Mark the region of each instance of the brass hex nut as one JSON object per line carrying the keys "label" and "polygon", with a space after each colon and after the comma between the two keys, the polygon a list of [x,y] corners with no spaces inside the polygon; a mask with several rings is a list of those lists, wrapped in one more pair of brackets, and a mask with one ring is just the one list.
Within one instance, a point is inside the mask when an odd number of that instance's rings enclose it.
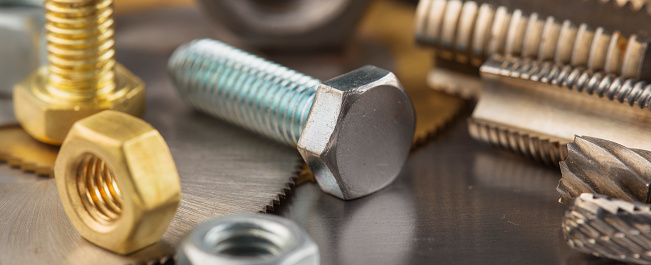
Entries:
{"label": "brass hex nut", "polygon": [[169,149],[161,135],[152,126],[141,120],[127,114],[115,111],[105,111],[78,121],[71,129],[62,146],[55,163],[55,175],[58,191],[64,208],[71,222],[82,237],[95,244],[108,250],[121,254],[128,254],[159,241],[170,223],[180,202],[181,193],[179,176]]}
{"label": "brass hex nut", "polygon": [[144,82],[124,67],[117,65],[115,69],[116,73],[116,89],[108,95],[87,100],[73,100],[60,98],[47,88],[47,77],[48,73],[47,66],[43,66],[15,86],[14,91],[14,111],[17,119],[29,134],[40,141],[50,144],[60,145],[75,122],[79,120],[104,110],[116,110],[140,117],[145,111],[145,87]]}

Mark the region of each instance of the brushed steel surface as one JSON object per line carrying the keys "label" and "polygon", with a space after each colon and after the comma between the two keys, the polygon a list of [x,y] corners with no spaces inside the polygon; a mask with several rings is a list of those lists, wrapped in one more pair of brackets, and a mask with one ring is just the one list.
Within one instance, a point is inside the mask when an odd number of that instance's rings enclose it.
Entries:
{"label": "brushed steel surface", "polygon": [[[162,240],[156,244],[128,256],[119,256],[95,246],[80,237],[67,218],[58,196],[54,179],[42,178],[20,172],[5,165],[0,165],[0,220],[2,227],[0,235],[0,264],[48,264],[53,263],[82,264],[121,264],[154,261],[164,261],[175,253],[175,244],[196,225],[210,218],[227,214],[265,211],[271,208],[293,184],[296,172],[302,163],[296,150],[267,140],[195,111],[185,105],[172,87],[166,72],[167,57],[178,44],[194,38],[209,36],[209,32],[203,28],[195,28],[190,32],[186,32],[190,24],[209,24],[193,9],[185,9],[170,17],[168,11],[147,13],[148,15],[126,17],[116,24],[122,25],[117,34],[118,60],[131,69],[148,84],[147,111],[144,119],[158,129],[169,146],[181,177],[182,201],[176,215]],[[165,27],[166,23],[184,24],[184,27]],[[172,40],[165,36],[176,36]],[[3,113],[6,104],[2,104]]]}
{"label": "brushed steel surface", "polygon": [[564,242],[561,230],[561,220],[566,207],[557,202],[558,194],[555,190],[561,172],[545,167],[503,151],[495,150],[471,140],[464,121],[457,121],[454,127],[412,153],[402,173],[391,186],[371,196],[348,202],[343,202],[319,192],[316,184],[304,184],[296,188],[292,197],[278,208],[277,214],[295,220],[304,227],[319,246],[322,264],[609,264],[613,261],[596,258],[573,251]]}

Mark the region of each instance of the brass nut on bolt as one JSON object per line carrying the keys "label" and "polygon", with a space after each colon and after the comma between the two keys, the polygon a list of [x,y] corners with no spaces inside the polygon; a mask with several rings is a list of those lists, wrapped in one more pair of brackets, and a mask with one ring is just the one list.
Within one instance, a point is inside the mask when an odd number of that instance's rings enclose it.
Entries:
{"label": "brass nut on bolt", "polygon": [[35,138],[46,143],[60,145],[75,122],[86,117],[107,109],[120,111],[139,116],[144,113],[145,97],[144,82],[115,62],[114,38],[113,5],[112,0],[48,0],[44,3],[46,11],[46,31],[48,64],[43,66],[14,87],[14,107],[16,117],[26,131]]}
{"label": "brass nut on bolt", "polygon": [[147,123],[130,115],[115,111],[105,111],[79,121],[71,129],[62,146],[55,163],[55,174],[58,191],[64,208],[71,222],[82,237],[99,246],[120,254],[128,254],[159,241],[175,214],[181,198],[180,179],[169,149],[161,135]]}

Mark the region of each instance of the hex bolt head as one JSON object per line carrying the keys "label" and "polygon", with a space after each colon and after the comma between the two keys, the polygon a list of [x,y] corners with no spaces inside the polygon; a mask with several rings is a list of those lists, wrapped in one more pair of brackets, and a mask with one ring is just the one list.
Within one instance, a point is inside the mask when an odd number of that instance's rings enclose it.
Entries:
{"label": "hex bolt head", "polygon": [[325,192],[346,200],[361,197],[374,192],[390,184],[400,172],[409,152],[414,132],[415,116],[411,102],[395,75],[388,71],[372,66],[366,66],[324,82],[319,87],[304,130],[298,142],[298,150],[314,174],[320,186]]}
{"label": "hex bolt head", "polygon": [[142,120],[124,113],[115,111],[105,111],[78,121],[74,125],[62,146],[55,162],[55,175],[58,192],[64,209],[72,224],[83,238],[103,248],[121,254],[131,253],[156,242],[162,237],[173,218],[181,198],[180,180],[174,161],[167,145],[159,132]]}
{"label": "hex bolt head", "polygon": [[73,124],[79,120],[104,110],[116,110],[139,116],[145,112],[145,87],[142,81],[115,61],[114,39],[113,0],[46,0],[44,4],[48,63],[37,69],[14,87],[14,111],[17,119],[28,133],[38,140],[49,144],[60,145]]}
{"label": "hex bolt head", "polygon": [[183,45],[176,50],[169,61],[169,71],[180,95],[188,104],[207,113],[284,143],[297,146],[299,151],[314,174],[318,183],[325,192],[344,200],[355,199],[372,193],[386,186],[396,178],[405,162],[412,142],[415,126],[415,115],[412,103],[397,79],[391,72],[372,66],[366,66],[323,83],[312,78],[214,40],[202,39]]}

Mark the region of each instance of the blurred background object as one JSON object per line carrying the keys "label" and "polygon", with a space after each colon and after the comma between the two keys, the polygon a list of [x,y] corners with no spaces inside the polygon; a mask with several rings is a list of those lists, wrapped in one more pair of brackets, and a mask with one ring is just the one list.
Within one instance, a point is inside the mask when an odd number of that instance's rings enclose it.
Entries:
{"label": "blurred background object", "polygon": [[10,95],[14,85],[23,78],[38,67],[41,63],[46,61],[45,53],[44,24],[45,20],[44,15],[44,10],[42,6],[42,1],[36,0],[5,0],[0,2],[0,97]]}
{"label": "blurred background object", "polygon": [[129,13],[134,13],[148,10],[153,9],[160,9],[164,8],[175,7],[190,6],[195,4],[195,0],[115,0],[114,2],[116,13],[120,14]]}
{"label": "blurred background object", "polygon": [[264,49],[303,49],[333,47],[339,46],[351,39],[351,35],[355,32],[358,23],[368,6],[370,0],[199,0],[203,7],[203,11],[215,21],[214,26],[224,30],[226,34],[219,39]]}

